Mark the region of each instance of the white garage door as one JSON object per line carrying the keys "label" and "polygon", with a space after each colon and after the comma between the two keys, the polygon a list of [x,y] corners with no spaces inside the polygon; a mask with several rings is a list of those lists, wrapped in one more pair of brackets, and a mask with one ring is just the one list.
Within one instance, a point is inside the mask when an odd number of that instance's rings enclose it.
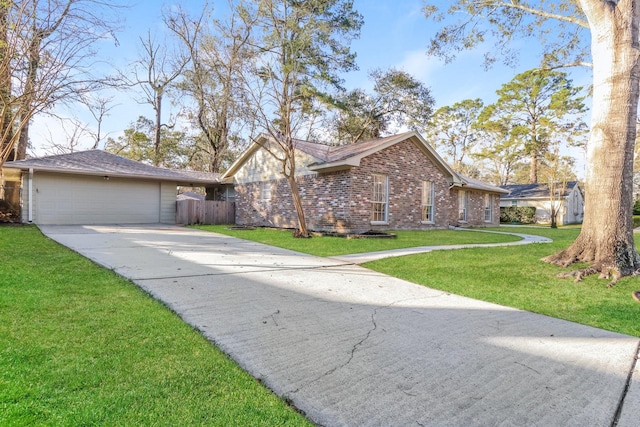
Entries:
{"label": "white garage door", "polygon": [[40,224],[111,224],[154,223],[160,222],[160,186],[159,182],[132,180],[110,177],[108,180],[102,177],[35,173],[33,188],[35,223]]}

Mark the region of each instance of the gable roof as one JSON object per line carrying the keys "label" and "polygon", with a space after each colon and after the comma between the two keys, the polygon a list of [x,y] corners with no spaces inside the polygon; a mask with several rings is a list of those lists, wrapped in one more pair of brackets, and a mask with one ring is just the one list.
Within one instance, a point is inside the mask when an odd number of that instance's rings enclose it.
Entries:
{"label": "gable roof", "polygon": [[220,183],[221,174],[160,168],[142,163],[100,150],[84,151],[9,162],[4,163],[3,168],[27,171],[31,168],[35,171],[56,172],[70,174],[153,179],[163,181],[173,181],[183,185],[203,185]]}
{"label": "gable roof", "polygon": [[[503,197],[503,200],[516,199],[549,199],[549,187],[547,183],[538,183],[536,184],[518,184],[504,185],[500,187],[510,192],[507,196]],[[564,194],[560,195],[563,197],[568,197],[572,190],[578,185],[578,181],[572,181],[566,183]]]}
{"label": "gable roof", "polygon": [[[316,160],[308,165],[309,170],[317,172],[328,172],[347,169],[359,166],[362,159],[368,156],[404,141],[410,140],[419,147],[422,151],[444,175],[448,177],[452,186],[504,194],[509,193],[502,188],[456,173],[437,153],[418,132],[410,131],[405,133],[339,146],[334,146],[294,139],[295,149],[306,154]],[[271,141],[269,136],[262,134],[255,141],[232,165],[224,175],[222,179],[230,179],[250,157],[256,151]]]}
{"label": "gable roof", "polygon": [[[447,176],[453,185],[461,185],[465,184],[460,178],[423,138],[419,133],[412,131],[396,135],[340,146],[333,146],[294,139],[295,149],[310,156],[316,161],[307,165],[311,171],[320,172],[327,172],[346,169],[359,166],[361,159],[398,143],[411,139],[439,169]],[[249,158],[258,149],[269,143],[271,138],[263,134],[235,161],[224,175],[222,179],[231,178]]]}

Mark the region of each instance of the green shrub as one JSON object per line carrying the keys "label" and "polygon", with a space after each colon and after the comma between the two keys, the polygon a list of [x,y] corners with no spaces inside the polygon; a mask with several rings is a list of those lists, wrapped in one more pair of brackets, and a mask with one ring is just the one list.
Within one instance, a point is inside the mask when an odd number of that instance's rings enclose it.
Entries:
{"label": "green shrub", "polygon": [[633,215],[640,215],[640,199],[636,200],[633,206]]}
{"label": "green shrub", "polygon": [[500,207],[500,223],[511,223],[530,224],[535,223],[536,207],[524,207],[511,206],[507,207]]}
{"label": "green shrub", "polygon": [[636,228],[640,227],[640,215],[634,215],[633,220],[633,227]]}

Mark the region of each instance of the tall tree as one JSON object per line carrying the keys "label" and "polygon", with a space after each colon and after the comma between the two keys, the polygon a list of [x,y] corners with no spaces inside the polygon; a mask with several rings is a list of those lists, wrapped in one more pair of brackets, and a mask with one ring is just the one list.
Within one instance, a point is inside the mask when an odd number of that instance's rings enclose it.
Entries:
{"label": "tall tree", "polygon": [[547,151],[552,139],[560,133],[568,137],[572,136],[570,130],[574,130],[579,134],[583,134],[583,129],[581,116],[585,108],[583,101],[585,97],[578,95],[583,88],[573,86],[572,82],[568,79],[566,73],[546,70],[529,70],[517,75],[509,82],[503,85],[497,92],[499,97],[495,104],[488,107],[483,113],[485,121],[493,121],[499,118],[506,118],[511,127],[510,132],[513,138],[521,141],[523,151],[529,158],[529,183],[533,184],[538,183],[539,160]]}
{"label": "tall tree", "polygon": [[[481,41],[489,39],[496,40],[498,45],[490,51],[510,54],[514,52],[508,48],[509,41],[519,36],[524,37],[539,35],[543,41],[543,67],[552,67],[587,64],[585,58],[591,57],[593,72],[593,97],[590,132],[587,153],[587,167],[584,220],[580,235],[568,248],[544,259],[549,262],[564,266],[579,262],[591,263],[589,267],[576,272],[577,280],[586,274],[600,273],[603,277],[613,277],[610,286],[622,276],[630,275],[640,269],[640,257],[634,245],[632,217],[632,192],[633,160],[639,92],[640,54],[638,43],[640,27],[640,3],[630,0],[561,0],[554,3],[526,0],[516,2],[457,0],[448,8],[447,13],[459,16],[461,20],[443,28],[433,39],[431,52],[449,59],[460,49],[476,48]],[[437,19],[443,17],[437,6],[430,5],[425,8],[427,15]],[[488,55],[489,62],[494,58]]]}
{"label": "tall tree", "polygon": [[92,89],[104,77],[95,75],[95,47],[98,42],[111,38],[116,27],[115,20],[110,16],[118,7],[116,3],[108,3],[98,0],[6,0],[0,2],[0,131],[0,165],[8,159],[20,159],[25,157],[29,138],[29,124],[34,115],[45,111],[57,102],[72,102]]}
{"label": "tall tree", "polygon": [[160,147],[160,152],[156,151],[154,140],[155,134],[155,122],[141,115],[134,123],[115,139],[109,137],[105,143],[105,150],[112,153],[134,160],[145,163],[173,169],[184,169],[188,164],[194,148],[192,143],[184,132],[161,128],[163,143]]}
{"label": "tall tree", "polygon": [[239,131],[247,121],[248,107],[239,77],[243,65],[249,61],[251,52],[249,48],[253,24],[252,17],[247,14],[232,13],[227,19],[205,19],[212,13],[206,4],[199,18],[191,18],[187,12],[180,8],[175,8],[166,20],[168,26],[182,42],[191,59],[190,66],[185,70],[182,82],[178,86],[177,97],[187,95],[194,101],[194,105],[188,108],[188,116],[201,134],[201,140],[208,143],[201,148],[209,154],[209,165],[207,169],[212,172],[219,172],[229,152],[229,146],[239,139]]}
{"label": "tall tree", "polygon": [[338,97],[339,110],[335,122],[338,143],[353,143],[362,140],[380,137],[392,126],[399,128],[406,127],[416,130],[424,130],[433,110],[434,101],[428,88],[421,82],[406,72],[392,68],[385,71],[375,70],[370,73],[370,78],[374,81],[373,93],[369,94],[358,88]]}
{"label": "tall tree", "polygon": [[484,103],[479,99],[466,99],[449,106],[445,106],[438,109],[430,120],[426,135],[431,142],[445,154],[445,158],[451,162],[455,170],[464,173],[464,164],[465,158],[469,156],[478,141],[477,132],[474,126],[482,110]]}
{"label": "tall tree", "polygon": [[506,118],[496,121],[484,121],[480,116],[474,126],[479,149],[471,154],[471,157],[482,162],[485,173],[484,179],[498,185],[506,185],[512,182],[516,170],[520,167],[524,155],[519,143],[510,134],[510,124]]}
{"label": "tall tree", "polygon": [[[153,140],[156,159],[153,163],[157,166],[160,164],[161,150],[161,128],[166,127],[173,127],[173,125],[163,122],[162,111],[165,94],[182,74],[185,68],[191,60],[191,56],[180,47],[171,48],[172,44],[167,40],[159,41],[152,35],[151,31],[147,31],[146,38],[140,37],[140,44],[142,51],[138,60],[134,65],[133,78],[124,75],[120,76],[126,86],[138,86],[142,89],[143,95],[141,102],[148,104],[153,108],[155,114]],[[196,38],[200,23],[196,22],[194,33],[187,34],[191,38]],[[171,18],[165,18],[167,25],[171,26]]]}
{"label": "tall tree", "polygon": [[[353,0],[262,0],[257,3],[254,41],[258,58],[253,61],[251,72],[244,74],[245,86],[254,106],[257,120],[270,138],[272,146],[264,146],[281,164],[281,170],[290,187],[298,222],[296,235],[307,237],[308,233],[304,212],[296,180],[296,135],[303,130],[305,121],[313,110],[313,100],[324,95],[327,89],[341,88],[341,80],[338,73],[355,69],[355,54],[350,51],[349,44],[352,38],[358,36],[363,21],[361,15],[353,9]],[[240,13],[249,13],[244,7]]]}

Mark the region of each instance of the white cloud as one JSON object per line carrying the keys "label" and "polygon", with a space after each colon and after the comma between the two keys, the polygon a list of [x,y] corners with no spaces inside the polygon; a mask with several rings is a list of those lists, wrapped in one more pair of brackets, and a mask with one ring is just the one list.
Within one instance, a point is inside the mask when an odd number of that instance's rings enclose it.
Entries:
{"label": "white cloud", "polygon": [[427,84],[429,84],[432,73],[443,66],[442,62],[436,58],[428,56],[424,50],[416,50],[407,52],[406,53],[403,60],[395,67],[408,73]]}

